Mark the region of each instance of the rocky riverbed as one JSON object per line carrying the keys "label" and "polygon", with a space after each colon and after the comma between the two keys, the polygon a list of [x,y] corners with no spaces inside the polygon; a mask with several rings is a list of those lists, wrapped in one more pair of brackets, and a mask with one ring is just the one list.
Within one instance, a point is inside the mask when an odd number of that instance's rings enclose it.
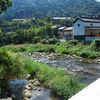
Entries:
{"label": "rocky riverbed", "polygon": [[76,55],[72,55],[60,54],[52,53],[48,53],[42,52],[44,53],[35,52],[33,53],[24,53],[24,54],[29,56],[33,58],[36,62],[43,63],[44,63],[50,66],[51,67],[62,68],[66,70],[67,74],[71,73],[72,74],[77,75],[78,78],[79,76],[80,82],[88,84],[92,83],[94,81],[100,77],[100,61],[99,57],[98,59],[88,59],[80,57]]}

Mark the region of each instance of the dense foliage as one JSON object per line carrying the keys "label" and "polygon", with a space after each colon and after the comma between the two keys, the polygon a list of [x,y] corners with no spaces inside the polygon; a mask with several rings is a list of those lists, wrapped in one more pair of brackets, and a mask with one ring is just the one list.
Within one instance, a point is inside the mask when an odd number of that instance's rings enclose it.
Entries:
{"label": "dense foliage", "polygon": [[[100,3],[95,0],[12,0],[14,5],[13,7],[9,8],[9,10],[1,15],[1,18],[5,20],[10,20],[10,21],[15,18],[28,18],[37,17],[35,18],[45,17],[49,15],[50,16],[68,16],[73,17],[85,15],[86,16],[90,16],[96,14],[94,15],[99,14],[100,14],[100,7]],[[12,11],[12,15],[11,13]]]}
{"label": "dense foliage", "polygon": [[[56,36],[55,32],[56,32],[54,28],[51,27],[52,24],[51,23],[47,23],[43,26],[39,27],[33,27],[32,29],[32,27],[28,29],[25,29],[21,28],[15,32],[5,33],[2,34],[2,32],[0,32],[0,38],[1,38],[0,42],[0,46],[7,44],[12,44],[10,43],[17,44],[29,43],[33,43],[44,42],[41,40],[44,40],[55,37]],[[54,39],[50,39],[48,42],[47,40],[48,44],[53,44],[57,43],[58,40],[56,38]]]}
{"label": "dense foliage", "polygon": [[[18,58],[16,56],[16,59],[13,55],[12,57],[11,54],[7,52],[6,51],[1,49],[0,52],[0,97],[1,95],[5,96],[5,92],[10,92],[11,90],[11,88],[9,88],[9,81],[11,76],[21,76],[22,72],[23,73],[21,68],[21,64]],[[9,96],[9,94],[6,95]]]}
{"label": "dense foliage", "polygon": [[4,11],[6,11],[8,7],[12,6],[12,1],[10,0],[0,0],[0,14]]}
{"label": "dense foliage", "polygon": [[22,21],[24,22],[16,22],[18,21],[12,22],[4,21],[0,20],[0,24],[1,22],[0,26],[2,30],[3,33],[12,32],[14,32],[22,28],[28,30],[26,29],[33,28],[38,27],[36,28],[41,27],[45,26],[44,25],[45,19],[39,19],[31,18],[33,19],[29,19]]}

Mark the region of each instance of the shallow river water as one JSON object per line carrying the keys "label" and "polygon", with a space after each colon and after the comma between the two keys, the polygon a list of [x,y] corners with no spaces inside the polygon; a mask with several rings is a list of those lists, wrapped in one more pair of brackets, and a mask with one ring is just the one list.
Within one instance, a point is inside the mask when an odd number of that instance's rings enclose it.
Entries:
{"label": "shallow river water", "polygon": [[88,59],[78,58],[68,57],[67,55],[63,55],[59,57],[55,56],[55,57],[52,58],[54,59],[49,58],[48,60],[48,57],[39,55],[37,57],[37,54],[32,54],[36,56],[32,58],[34,59],[34,60],[38,62],[43,62],[48,65],[52,67],[61,68],[65,69],[67,71],[76,73],[79,78],[80,78],[80,82],[84,83],[89,84],[93,82],[100,77],[100,63],[97,63],[92,60]]}

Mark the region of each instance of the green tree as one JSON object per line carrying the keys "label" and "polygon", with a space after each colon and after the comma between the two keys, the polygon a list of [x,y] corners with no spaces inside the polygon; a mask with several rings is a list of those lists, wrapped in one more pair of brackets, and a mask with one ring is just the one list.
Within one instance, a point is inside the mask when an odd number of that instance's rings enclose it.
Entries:
{"label": "green tree", "polygon": [[14,33],[12,37],[14,45],[15,44],[21,44],[25,42],[24,34],[24,30],[22,29],[20,29]]}
{"label": "green tree", "polygon": [[8,7],[12,6],[12,1],[10,0],[0,0],[0,14],[4,11],[6,11]]}
{"label": "green tree", "polygon": [[43,39],[44,38],[46,38],[46,32],[44,27],[39,27],[41,28],[38,28],[37,36],[39,36]]}
{"label": "green tree", "polygon": [[45,27],[46,32],[47,36],[52,37],[53,37],[53,30],[51,26],[51,23],[47,23]]}
{"label": "green tree", "polygon": [[0,27],[0,44],[3,40],[3,35]]}
{"label": "green tree", "polygon": [[49,22],[51,22],[51,19],[49,15],[47,18],[46,16],[46,21]]}
{"label": "green tree", "polygon": [[60,25],[62,26],[71,27],[72,25],[72,21],[74,20],[70,19],[63,19],[61,20],[60,21]]}

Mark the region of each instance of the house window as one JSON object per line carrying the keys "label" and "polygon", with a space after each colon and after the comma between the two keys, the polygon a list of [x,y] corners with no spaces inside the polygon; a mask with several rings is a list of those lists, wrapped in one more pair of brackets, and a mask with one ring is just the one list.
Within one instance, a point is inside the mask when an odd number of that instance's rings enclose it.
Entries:
{"label": "house window", "polygon": [[93,35],[93,32],[91,32],[91,35]]}
{"label": "house window", "polygon": [[78,27],[80,27],[80,24],[77,24]]}
{"label": "house window", "polygon": [[92,23],[89,25],[93,26],[93,23]]}

